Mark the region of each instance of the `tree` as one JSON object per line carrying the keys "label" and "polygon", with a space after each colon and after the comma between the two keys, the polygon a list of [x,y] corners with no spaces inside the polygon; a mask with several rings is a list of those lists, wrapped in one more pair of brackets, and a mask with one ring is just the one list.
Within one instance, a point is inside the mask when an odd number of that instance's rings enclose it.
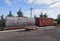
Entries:
{"label": "tree", "polygon": [[43,16],[41,12],[40,18],[44,17]]}
{"label": "tree", "polygon": [[22,14],[21,8],[17,13],[18,17],[23,17],[23,12]]}
{"label": "tree", "polygon": [[12,11],[10,11],[8,16],[11,17],[13,16],[11,12]]}
{"label": "tree", "polygon": [[47,18],[48,17],[46,13],[44,14],[44,18]]}
{"label": "tree", "polygon": [[1,17],[2,21],[4,18],[3,14]]}
{"label": "tree", "polygon": [[5,20],[3,15],[2,14],[1,19],[4,23]]}
{"label": "tree", "polygon": [[60,13],[57,17],[57,23],[60,24]]}
{"label": "tree", "polygon": [[34,15],[34,18],[36,18],[36,15]]}
{"label": "tree", "polygon": [[1,16],[0,25],[0,30],[3,30],[5,26],[5,20],[3,15]]}

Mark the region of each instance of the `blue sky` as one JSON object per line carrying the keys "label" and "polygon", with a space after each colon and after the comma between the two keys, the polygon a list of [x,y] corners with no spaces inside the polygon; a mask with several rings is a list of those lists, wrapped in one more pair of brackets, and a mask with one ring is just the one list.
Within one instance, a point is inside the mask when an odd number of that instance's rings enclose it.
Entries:
{"label": "blue sky", "polygon": [[33,8],[32,12],[33,16],[36,15],[38,17],[42,11],[43,14],[47,13],[45,14],[49,15],[47,16],[53,18],[57,18],[57,15],[60,14],[60,0],[0,0],[0,17],[3,13],[4,16],[7,16],[8,15],[10,10],[11,10],[13,15],[16,16],[17,16],[17,13],[16,12],[21,8],[24,15],[25,16],[31,17],[30,16],[30,8],[32,7]]}

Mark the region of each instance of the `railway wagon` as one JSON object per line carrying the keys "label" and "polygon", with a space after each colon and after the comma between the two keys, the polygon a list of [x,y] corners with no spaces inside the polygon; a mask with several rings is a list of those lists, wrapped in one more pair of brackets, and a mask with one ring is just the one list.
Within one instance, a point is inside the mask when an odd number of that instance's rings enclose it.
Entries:
{"label": "railway wagon", "polygon": [[24,17],[6,17],[6,22],[5,20],[6,27],[13,26],[28,26],[35,25],[35,19],[34,18]]}
{"label": "railway wagon", "polygon": [[22,26],[35,26],[33,25],[40,26],[50,26],[54,24],[54,20],[51,18],[35,18],[23,17],[6,17],[6,22],[5,20],[6,28],[4,29],[14,29],[25,28]]}
{"label": "railway wagon", "polygon": [[34,26],[35,24],[35,18],[25,17],[6,17],[5,23],[6,27],[5,26],[4,30],[8,30],[17,29],[21,29],[26,27],[27,26]]}
{"label": "railway wagon", "polygon": [[52,18],[35,18],[35,25],[38,26],[50,26],[54,24],[53,20],[54,21]]}

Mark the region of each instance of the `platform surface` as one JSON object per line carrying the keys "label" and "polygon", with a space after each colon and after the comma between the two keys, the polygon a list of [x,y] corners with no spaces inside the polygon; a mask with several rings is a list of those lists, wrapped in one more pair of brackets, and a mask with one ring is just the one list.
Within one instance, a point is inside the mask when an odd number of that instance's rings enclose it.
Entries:
{"label": "platform surface", "polygon": [[54,26],[48,26],[44,27],[38,27],[38,29],[37,30],[33,30],[27,31],[23,29],[21,30],[22,29],[13,30],[1,31],[0,32],[0,41],[60,41],[60,27]]}

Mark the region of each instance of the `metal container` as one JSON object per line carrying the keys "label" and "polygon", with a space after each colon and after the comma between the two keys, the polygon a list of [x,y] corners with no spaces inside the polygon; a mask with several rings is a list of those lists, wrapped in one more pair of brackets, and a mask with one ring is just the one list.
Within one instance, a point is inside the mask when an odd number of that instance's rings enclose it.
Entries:
{"label": "metal container", "polygon": [[46,26],[53,25],[53,19],[51,18],[35,18],[35,24],[38,26]]}

